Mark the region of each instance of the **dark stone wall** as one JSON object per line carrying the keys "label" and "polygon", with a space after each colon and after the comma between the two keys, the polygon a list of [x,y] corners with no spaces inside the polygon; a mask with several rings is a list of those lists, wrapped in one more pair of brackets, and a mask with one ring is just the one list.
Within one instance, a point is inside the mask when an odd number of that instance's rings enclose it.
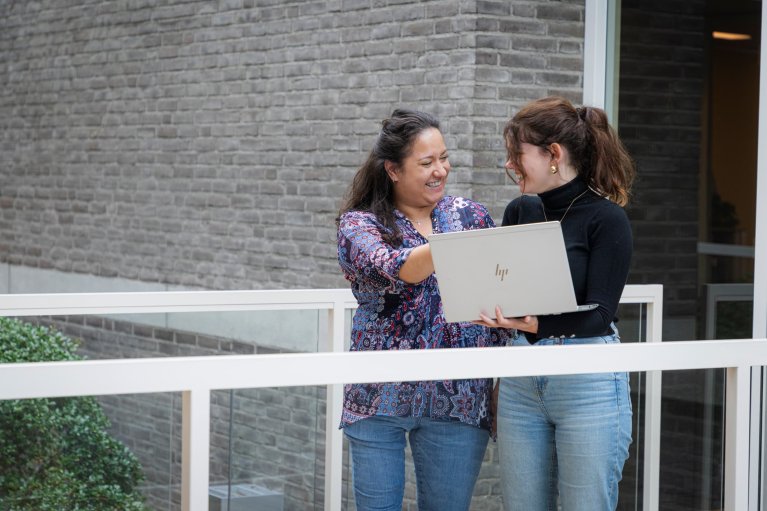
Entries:
{"label": "dark stone wall", "polygon": [[[634,199],[628,210],[635,236],[635,253],[630,278],[631,283],[662,283],[664,287],[664,341],[696,339],[704,334],[697,332],[700,311],[698,254],[697,249],[700,225],[699,198],[702,169],[707,78],[706,1],[645,1],[631,0],[622,2],[619,115],[619,133],[637,163],[638,171]],[[721,503],[723,416],[722,370],[706,371],[666,371],[663,375],[660,494],[660,509],[686,510],[718,509]]]}
{"label": "dark stone wall", "polygon": [[622,4],[619,119],[619,133],[636,162],[638,171],[633,200],[628,210],[635,236],[635,252],[630,278],[631,283],[660,283],[664,285],[664,322],[666,338],[694,339],[698,292],[697,242],[698,238],[698,198],[705,75],[704,42],[704,1],[639,2],[629,1]]}

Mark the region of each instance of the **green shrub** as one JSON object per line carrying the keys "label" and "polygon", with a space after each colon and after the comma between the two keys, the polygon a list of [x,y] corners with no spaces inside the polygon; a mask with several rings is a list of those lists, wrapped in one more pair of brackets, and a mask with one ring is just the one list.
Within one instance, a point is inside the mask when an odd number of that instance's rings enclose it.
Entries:
{"label": "green shrub", "polygon": [[[99,404],[91,397],[0,401],[0,509],[11,511],[62,511],[66,510],[99,511],[115,510],[142,511],[148,509],[136,486],[144,479],[139,462],[125,446],[108,434],[109,422]],[[6,318],[0,318],[0,363],[82,360],[75,352],[77,343],[57,331]]]}

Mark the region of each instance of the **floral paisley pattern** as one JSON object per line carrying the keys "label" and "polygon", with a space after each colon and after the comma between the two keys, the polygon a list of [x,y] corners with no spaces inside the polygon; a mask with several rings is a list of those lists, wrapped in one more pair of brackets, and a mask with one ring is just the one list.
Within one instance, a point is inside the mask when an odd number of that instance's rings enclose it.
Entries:
{"label": "floral paisley pattern", "polygon": [[[399,211],[395,210],[396,221],[404,239],[400,247],[393,247],[382,240],[381,232],[385,229],[372,213],[361,211],[346,212],[341,216],[338,233],[338,255],[340,265],[358,302],[352,325],[351,351],[453,348],[495,346],[505,343],[506,331],[490,329],[470,323],[446,323],[435,274],[417,284],[408,284],[398,279],[399,270],[413,249],[428,242]],[[458,421],[489,429],[491,421],[489,410],[491,379],[403,382],[345,385],[342,427],[373,415],[425,417]],[[482,205],[464,198],[445,196],[432,211],[432,228],[434,233],[494,227],[494,223]]]}

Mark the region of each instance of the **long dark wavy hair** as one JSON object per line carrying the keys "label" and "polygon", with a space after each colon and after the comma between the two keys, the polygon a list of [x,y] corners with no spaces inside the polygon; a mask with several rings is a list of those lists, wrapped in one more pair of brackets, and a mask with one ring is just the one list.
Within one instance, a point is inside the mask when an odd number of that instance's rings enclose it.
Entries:
{"label": "long dark wavy hair", "polygon": [[623,207],[628,203],[631,187],[636,173],[635,165],[614,129],[609,125],[606,113],[600,108],[584,106],[576,109],[567,99],[559,97],[548,97],[526,104],[507,124],[503,132],[509,159],[524,176],[524,170],[520,165],[521,143],[527,143],[546,149],[553,143],[558,143],[567,149],[571,162],[584,181],[596,191]]}
{"label": "long dark wavy hair", "polygon": [[393,184],[385,169],[385,162],[390,161],[399,166],[408,155],[417,137],[427,129],[439,129],[439,121],[431,115],[423,112],[403,109],[395,109],[389,118],[383,120],[381,130],[371,151],[363,165],[358,169],[346,193],[336,222],[340,222],[340,216],[351,210],[372,212],[386,229],[382,234],[383,240],[395,247],[402,243],[402,235],[395,222],[394,208],[394,193]]}

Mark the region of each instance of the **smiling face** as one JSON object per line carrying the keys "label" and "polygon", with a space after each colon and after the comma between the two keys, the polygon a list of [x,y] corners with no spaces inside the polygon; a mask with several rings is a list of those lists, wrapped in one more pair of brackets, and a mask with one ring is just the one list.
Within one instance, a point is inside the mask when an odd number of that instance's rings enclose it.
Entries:
{"label": "smiling face", "polygon": [[386,170],[394,184],[394,203],[399,210],[410,209],[433,208],[445,194],[445,186],[450,169],[447,151],[441,132],[437,129],[431,128],[421,132],[414,140],[412,146],[400,165],[396,165],[392,162],[386,162]]}
{"label": "smiling face", "polygon": [[[565,183],[564,172],[559,172],[564,164],[559,154],[563,150],[558,146],[551,151],[539,146],[523,142],[519,146],[519,153],[513,156],[510,155],[505,164],[509,174],[519,185],[521,193],[538,194],[555,188]],[[558,169],[556,173],[551,172],[552,164]]]}

